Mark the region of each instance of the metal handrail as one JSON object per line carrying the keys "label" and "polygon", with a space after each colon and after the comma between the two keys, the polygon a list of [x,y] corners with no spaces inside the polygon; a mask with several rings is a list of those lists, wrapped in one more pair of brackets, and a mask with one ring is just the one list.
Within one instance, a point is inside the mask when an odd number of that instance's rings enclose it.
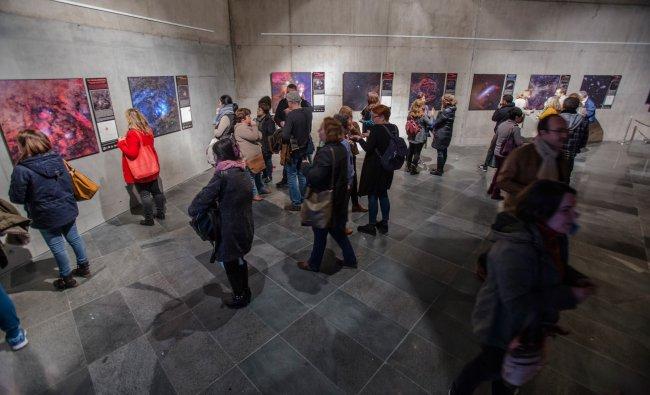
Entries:
{"label": "metal handrail", "polygon": [[[650,138],[640,131],[638,127],[640,125],[650,128],[650,125],[642,122],[635,118],[631,117],[630,118],[623,140],[619,141],[619,144],[624,145],[629,144],[633,141],[635,136],[637,132],[643,136],[643,141],[646,143],[650,143]],[[632,127],[632,132],[630,137],[628,141],[628,135]],[[633,124],[634,121],[634,126]]]}

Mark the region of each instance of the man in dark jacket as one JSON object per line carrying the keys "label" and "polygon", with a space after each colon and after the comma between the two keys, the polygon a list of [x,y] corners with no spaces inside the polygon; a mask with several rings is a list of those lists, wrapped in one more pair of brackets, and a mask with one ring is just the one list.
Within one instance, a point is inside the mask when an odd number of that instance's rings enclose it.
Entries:
{"label": "man in dark jacket", "polygon": [[289,160],[285,166],[291,201],[291,203],[284,208],[290,211],[300,211],[306,184],[306,180],[301,170],[302,163],[307,161],[307,157],[309,146],[311,141],[312,107],[301,107],[301,98],[297,91],[292,91],[287,94],[288,107],[289,111],[284,123],[282,135],[283,143],[288,146],[291,151]]}
{"label": "man in dark jacket", "polygon": [[485,159],[484,164],[480,165],[479,169],[485,172],[492,161],[494,154],[494,150],[497,139],[496,130],[500,124],[508,119],[510,110],[515,107],[514,103],[513,96],[509,94],[503,96],[500,106],[493,114],[492,119],[495,123],[494,132],[496,133],[493,137]]}
{"label": "man in dark jacket", "polygon": [[589,122],[588,117],[582,115],[577,112],[580,105],[580,100],[575,97],[567,97],[563,103],[563,109],[560,115],[566,120],[569,132],[569,136],[563,147],[562,152],[567,164],[568,177],[570,177],[574,165],[575,157],[580,151],[589,134]]}
{"label": "man in dark jacket", "polygon": [[[279,127],[283,127],[286,121],[287,116],[289,107],[286,95],[278,104],[276,108],[275,113],[273,120],[277,125]],[[283,179],[275,185],[279,188],[287,186],[287,180],[286,169],[283,169]],[[292,83],[287,86],[287,95],[291,92],[297,92],[297,86]],[[304,108],[311,107],[311,104],[307,101],[301,98],[300,107]]]}

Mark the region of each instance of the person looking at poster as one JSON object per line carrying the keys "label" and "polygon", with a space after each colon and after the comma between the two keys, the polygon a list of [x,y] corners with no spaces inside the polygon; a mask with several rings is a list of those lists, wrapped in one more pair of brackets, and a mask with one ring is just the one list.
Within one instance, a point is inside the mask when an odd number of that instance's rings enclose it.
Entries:
{"label": "person looking at poster", "polygon": [[[285,96],[277,105],[273,119],[277,126],[283,128],[286,121],[289,108],[287,97],[288,93],[294,92],[298,93],[298,89],[296,85],[291,83],[286,86],[286,92]],[[288,187],[287,178],[286,167],[283,171],[283,176],[280,182],[276,183],[276,187],[279,188]],[[311,107],[311,103],[301,97],[300,100],[300,107],[303,108]]]}
{"label": "person looking at poster", "polygon": [[594,102],[588,95],[587,91],[580,91],[579,93],[582,106],[584,107],[584,111],[589,123],[589,128],[587,136],[585,138],[584,143],[582,146],[583,148],[586,144],[587,140],[598,141],[602,141],[603,132],[599,122],[597,120],[595,115],[596,111],[596,106]]}
{"label": "person looking at poster", "polygon": [[362,133],[367,136],[368,130],[372,125],[372,121],[371,112],[374,107],[379,104],[380,100],[379,95],[375,92],[367,92],[367,105],[362,109],[361,113]]}
{"label": "person looking at poster", "polygon": [[306,178],[302,171],[302,167],[308,163],[308,153],[311,140],[312,107],[301,107],[302,99],[297,91],[291,91],[286,96],[289,105],[286,120],[283,124],[283,130],[282,135],[283,143],[288,149],[289,153],[286,159],[285,168],[287,175],[287,181],[289,188],[291,203],[285,206],[285,210],[292,211],[300,211],[303,200],[306,184]]}
{"label": "person looking at poster", "polygon": [[513,99],[512,95],[507,94],[502,97],[502,99],[498,109],[494,111],[492,117],[492,121],[495,122],[494,131],[494,135],[491,141],[484,163],[481,165],[479,165],[479,169],[486,172],[488,167],[493,162],[494,154],[494,150],[497,139],[497,129],[501,123],[509,119],[510,110],[515,107],[514,99]]}

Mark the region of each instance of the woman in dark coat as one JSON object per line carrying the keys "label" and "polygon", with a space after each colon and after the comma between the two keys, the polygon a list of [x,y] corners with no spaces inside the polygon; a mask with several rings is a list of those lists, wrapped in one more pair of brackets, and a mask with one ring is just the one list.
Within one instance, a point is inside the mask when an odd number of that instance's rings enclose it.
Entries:
{"label": "woman in dark coat", "polygon": [[437,168],[430,171],[430,174],[441,176],[444,172],[444,168],[447,158],[447,150],[451,142],[457,102],[454,96],[450,94],[445,94],[442,99],[442,109],[437,115],[433,129],[433,137],[432,147],[437,150]]}
{"label": "woman in dark coat", "polygon": [[[391,113],[389,107],[382,105],[376,105],[371,112],[373,124],[369,129],[369,135],[366,141],[359,136],[351,136],[351,140],[358,141],[366,153],[362,168],[358,192],[359,196],[368,196],[369,224],[358,227],[358,231],[372,235],[376,235],[376,230],[385,235],[388,231],[388,224],[390,209],[390,204],[387,191],[392,187],[393,171],[385,170],[381,164],[381,157],[390,143],[390,133],[399,137],[399,130],[397,126],[388,122]],[[377,216],[380,204],[381,208],[382,220],[377,223]]]}
{"label": "woman in dark coat", "polygon": [[318,272],[326,246],[328,233],[338,243],[343,253],[343,260],[338,260],[339,264],[356,268],[357,261],[353,249],[347,236],[345,227],[348,216],[348,188],[350,179],[348,171],[348,154],[346,149],[341,143],[344,133],[341,123],[333,117],[326,117],[318,131],[321,141],[325,143],[324,147],[319,148],[307,175],[307,180],[311,193],[316,193],[333,189],[333,201],[332,214],[329,226],[323,229],[312,227],[314,235],[314,243],[309,260],[298,262],[298,267],[305,270]]}
{"label": "woman in dark coat", "polygon": [[233,291],[232,300],[225,304],[232,308],[241,308],[250,303],[251,293],[248,283],[248,266],[244,256],[251,250],[254,233],[252,209],[252,201],[253,195],[250,178],[236,142],[231,138],[225,138],[220,140],[213,145],[213,150],[218,161],[215,174],[206,187],[201,190],[193,200],[188,210],[188,214],[192,217],[216,205],[219,207],[220,225],[220,239],[217,251],[217,259],[223,263],[227,276]]}
{"label": "woman in dark coat", "polygon": [[502,364],[509,349],[515,354],[524,351],[529,355],[540,355],[546,336],[562,332],[556,325],[561,310],[572,309],[594,292],[594,284],[568,264],[569,253],[567,235],[576,229],[576,191],[566,184],[548,180],[538,180],[520,193],[515,213],[501,212],[492,226],[493,236],[496,240],[487,257],[487,278],[477,295],[472,320],[474,331],[482,346],[482,350],[478,356],[467,364],[451,386],[449,394],[470,394],[484,381],[492,381],[492,393],[514,393],[513,383],[507,381],[510,377],[502,375]]}
{"label": "woman in dark coat", "polygon": [[[24,130],[18,134],[18,143],[22,155],[12,174],[9,196],[12,203],[23,204],[33,227],[39,230],[54,257],[59,269],[59,278],[52,284],[59,290],[76,287],[77,283],[73,276],[89,277],[90,273],[84,242],[76,227],[76,220],[78,209],[73,190],[72,181],[62,157],[53,151],[50,139],[40,131]],[[71,270],[64,240],[70,244],[76,256],[77,268]]]}

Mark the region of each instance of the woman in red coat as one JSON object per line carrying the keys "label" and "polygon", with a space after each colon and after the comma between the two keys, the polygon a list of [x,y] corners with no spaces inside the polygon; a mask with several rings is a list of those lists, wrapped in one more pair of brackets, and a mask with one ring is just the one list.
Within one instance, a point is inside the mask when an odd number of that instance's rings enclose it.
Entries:
{"label": "woman in red coat", "polygon": [[[154,147],[154,135],[145,118],[137,109],[131,108],[126,111],[126,117],[129,129],[126,135],[118,140],[117,146],[123,152],[122,161],[122,166],[124,178],[127,184],[134,184],[136,189],[140,196],[144,212],[145,219],[139,222],[141,225],[150,226],[154,226],[154,217],[160,220],[165,219],[165,197],[158,184],[158,173],[152,175],[141,179],[135,179],[128,165],[127,159],[132,160],[136,159],[140,152],[141,146],[151,146],[155,156],[156,162],[158,162],[158,157]],[[156,214],[154,216],[153,209],[154,203],[156,208]]]}

